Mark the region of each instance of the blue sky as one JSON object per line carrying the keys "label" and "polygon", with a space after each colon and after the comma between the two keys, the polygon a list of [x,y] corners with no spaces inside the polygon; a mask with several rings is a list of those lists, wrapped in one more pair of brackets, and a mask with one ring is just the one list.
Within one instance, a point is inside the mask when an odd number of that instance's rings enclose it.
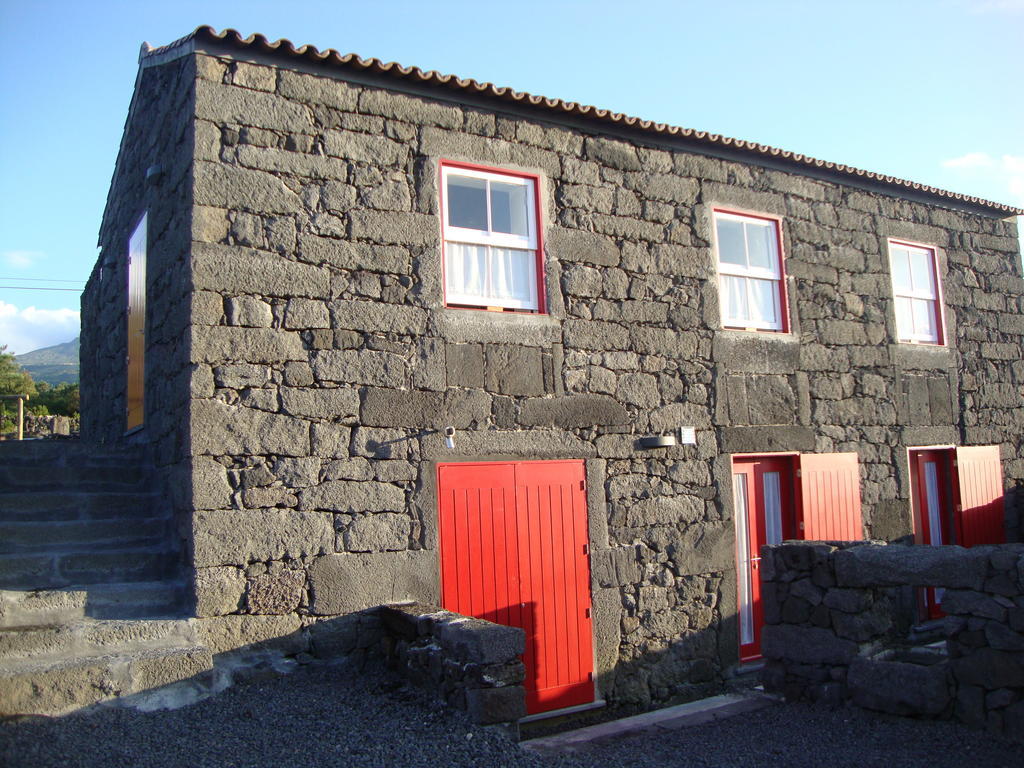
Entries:
{"label": "blue sky", "polygon": [[651,119],[761,142],[817,157],[1024,207],[1024,0],[778,0],[774,2],[663,0],[488,3],[438,0],[238,2],[178,0],[174,3],[0,0],[0,179],[0,287],[0,305],[0,343],[19,353],[68,340],[77,334],[79,293],[95,259],[97,230],[133,86],[140,43],[165,44],[204,24],[291,40],[488,81],[537,94],[583,102]]}

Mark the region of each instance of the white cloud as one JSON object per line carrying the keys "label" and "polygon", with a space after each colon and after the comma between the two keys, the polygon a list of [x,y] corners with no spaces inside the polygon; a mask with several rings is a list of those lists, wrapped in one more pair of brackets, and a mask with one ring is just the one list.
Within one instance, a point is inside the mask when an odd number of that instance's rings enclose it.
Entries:
{"label": "white cloud", "polygon": [[7,352],[21,354],[41,348],[70,341],[80,333],[80,312],[69,308],[64,308],[55,310],[41,309],[32,306],[22,309],[0,300],[0,346],[7,345]]}
{"label": "white cloud", "polygon": [[29,269],[45,258],[45,254],[41,252],[21,250],[5,251],[0,258],[5,266],[20,270]]}
{"label": "white cloud", "polygon": [[969,12],[976,14],[1007,14],[1024,13],[1024,0],[962,0]]}
{"label": "white cloud", "polygon": [[976,194],[1004,203],[1024,207],[1024,157],[1005,154],[998,158],[983,152],[973,152],[941,162],[942,166],[956,171],[976,186],[980,184],[997,192],[980,192]]}
{"label": "white cloud", "polygon": [[952,168],[986,168],[995,165],[992,157],[985,153],[979,152],[972,152],[959,157],[946,160],[942,162],[943,167]]}

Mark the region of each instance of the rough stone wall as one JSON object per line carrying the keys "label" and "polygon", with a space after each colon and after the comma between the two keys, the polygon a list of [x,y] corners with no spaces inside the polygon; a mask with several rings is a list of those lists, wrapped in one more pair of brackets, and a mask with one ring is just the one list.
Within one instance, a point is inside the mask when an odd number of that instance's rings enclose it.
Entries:
{"label": "rough stone wall", "polygon": [[[191,119],[195,70],[193,60],[184,59],[140,70],[114,171],[98,239],[100,253],[82,296],[81,371],[81,439],[108,444],[128,441],[145,446],[140,456],[155,462],[177,519],[185,526],[190,519],[192,506],[181,482],[186,470],[190,372],[187,328],[191,319],[188,259],[191,245],[193,127]],[[148,213],[148,232],[146,282],[144,428],[126,437],[127,326],[128,240],[143,214]],[[147,171],[152,168],[157,172],[147,180]]]}
{"label": "rough stone wall", "polygon": [[[949,717],[1024,740],[1024,544],[968,548],[884,546],[877,543],[793,542],[761,550],[765,626],[761,642],[766,664],[763,674],[766,689],[783,693],[790,699],[808,699],[836,706],[848,699],[861,706],[902,715]],[[897,650],[909,643],[899,615],[899,587],[946,587],[941,598],[944,620],[945,653],[922,647]]]}
{"label": "rough stone wall", "polygon": [[484,620],[466,617],[433,606],[403,604],[381,607],[380,612],[384,633],[384,653],[391,667],[402,671],[418,684],[427,687],[448,704],[467,711],[474,722],[482,724],[515,723],[526,714],[525,668],[519,656],[525,651],[523,629],[495,624]]}
{"label": "rough stone wall", "polygon": [[[870,533],[891,538],[910,532],[905,446],[970,441],[1001,442],[1008,478],[1024,477],[1018,443],[1024,412],[1011,396],[1024,380],[1019,364],[1021,287],[1013,224],[767,168],[604,136],[499,112],[404,94],[290,68],[196,55],[191,285],[189,434],[192,554],[198,615],[231,626],[288,628],[398,600],[440,601],[434,465],[446,460],[583,458],[587,464],[597,675],[602,694],[617,704],[638,705],[707,693],[736,660],[734,545],[729,453],[771,451],[859,451],[865,518]],[[438,161],[445,158],[540,173],[548,314],[537,316],[444,308],[440,269]],[[782,216],[793,333],[785,336],[721,331],[712,240],[712,207],[720,205]],[[921,349],[892,344],[895,334],[885,237],[916,239],[942,248],[948,334],[961,348]],[[636,438],[696,426],[697,445],[641,450]],[[457,428],[455,450],[446,449],[439,427]]]}
{"label": "rough stone wall", "polygon": [[[156,448],[161,464],[171,464],[183,454],[187,396],[188,348],[183,341],[189,321],[188,262],[191,240],[191,173],[193,146],[191,121],[194,63],[187,58],[140,71],[113,175],[98,240],[101,251],[82,297],[82,438],[107,443],[123,440],[126,421],[126,360],[127,262],[128,239],[143,213],[148,212],[146,349],[145,368],[145,441]],[[147,169],[159,167],[159,175],[147,181]]]}

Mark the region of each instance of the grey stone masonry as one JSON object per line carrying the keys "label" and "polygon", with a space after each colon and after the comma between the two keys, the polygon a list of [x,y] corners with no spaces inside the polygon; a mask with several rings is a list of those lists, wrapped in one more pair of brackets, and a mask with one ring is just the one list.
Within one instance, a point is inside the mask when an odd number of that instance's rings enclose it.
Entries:
{"label": "grey stone masonry", "polygon": [[[695,144],[491,99],[331,64],[198,41],[144,57],[100,235],[103,250],[83,298],[83,436],[96,441],[150,441],[171,489],[198,616],[243,627],[309,625],[395,601],[441,602],[436,464],[450,461],[585,460],[597,694],[615,705],[643,707],[710,694],[737,661],[735,541],[729,453],[857,451],[866,533],[891,540],[911,533],[909,445],[1000,445],[1007,488],[1007,534],[1018,536],[1024,411],[1021,403],[1024,290],[1014,224],[976,206],[903,195],[902,190]],[[492,312],[446,306],[443,286],[439,170],[442,159],[537,175],[544,313]],[[780,216],[791,330],[786,334],[722,329],[713,230],[716,207]],[[948,345],[937,347],[897,344],[887,239],[929,243],[939,255]],[[125,243],[143,210],[150,212],[145,427],[124,438]],[[696,444],[644,449],[640,437],[675,434],[682,425],[696,429]],[[454,449],[440,430],[455,428]]]}
{"label": "grey stone masonry", "polygon": [[[836,706],[847,699],[862,707],[903,715],[953,718],[1024,741],[1024,544],[964,548],[886,545],[878,543],[790,542],[762,549],[765,624],[761,646],[767,662],[762,675],[767,690],[783,693],[790,699],[808,699]],[[944,644],[915,645],[908,642],[900,595],[908,587],[940,587]]]}
{"label": "grey stone masonry", "polygon": [[384,650],[390,666],[401,670],[418,684],[430,688],[448,704],[467,711],[474,722],[481,724],[515,723],[526,714],[524,681],[525,669],[520,657],[525,648],[523,630],[456,614],[436,607],[417,604],[396,604],[382,607],[380,611]]}

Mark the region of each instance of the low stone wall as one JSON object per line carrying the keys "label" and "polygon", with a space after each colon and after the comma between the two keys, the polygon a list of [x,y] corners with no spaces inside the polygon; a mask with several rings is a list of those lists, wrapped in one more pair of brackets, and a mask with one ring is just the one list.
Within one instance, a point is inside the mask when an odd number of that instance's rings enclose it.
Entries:
{"label": "low stone wall", "polygon": [[526,669],[519,657],[524,651],[525,635],[522,629],[500,625],[421,604],[402,604],[381,607],[380,614],[386,656],[390,666],[401,670],[418,684],[433,689],[450,705],[466,710],[475,723],[482,724],[514,723],[526,714],[524,681]]}
{"label": "low stone wall", "polygon": [[[764,687],[791,700],[806,699],[836,706],[848,700],[862,707],[898,714],[955,719],[1024,740],[1024,544],[964,548],[888,546],[877,542],[791,542],[762,550],[762,582],[765,625],[762,637]],[[908,640],[906,612],[915,608],[910,587],[945,588],[941,605],[947,616],[938,627],[940,642],[916,646]]]}

